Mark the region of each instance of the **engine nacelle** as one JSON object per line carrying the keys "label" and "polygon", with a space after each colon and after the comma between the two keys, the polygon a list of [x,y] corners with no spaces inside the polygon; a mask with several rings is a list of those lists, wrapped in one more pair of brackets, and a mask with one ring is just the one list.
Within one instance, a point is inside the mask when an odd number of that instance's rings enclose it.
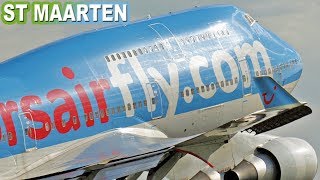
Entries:
{"label": "engine nacelle", "polygon": [[233,169],[227,172],[224,177],[226,179],[257,179],[261,180],[268,179],[278,179],[285,180],[302,179],[309,180],[313,179],[316,173],[317,169],[317,159],[316,154],[312,146],[305,141],[300,139],[294,138],[277,138],[271,140],[260,147],[257,148],[254,154],[251,155],[246,158],[239,164]]}

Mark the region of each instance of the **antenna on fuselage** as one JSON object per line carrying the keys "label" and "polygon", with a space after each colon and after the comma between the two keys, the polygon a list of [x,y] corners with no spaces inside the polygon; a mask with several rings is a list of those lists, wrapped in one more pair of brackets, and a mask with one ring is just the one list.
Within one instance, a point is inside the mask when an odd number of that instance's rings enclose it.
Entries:
{"label": "antenna on fuselage", "polygon": [[200,3],[198,2],[200,1],[195,1],[194,6],[194,8],[198,8]]}

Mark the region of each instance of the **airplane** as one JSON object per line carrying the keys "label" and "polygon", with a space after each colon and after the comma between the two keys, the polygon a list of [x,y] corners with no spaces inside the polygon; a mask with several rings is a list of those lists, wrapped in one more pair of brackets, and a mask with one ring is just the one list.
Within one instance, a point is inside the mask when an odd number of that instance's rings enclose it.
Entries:
{"label": "airplane", "polygon": [[195,8],[162,16],[87,32],[54,42],[0,63],[0,129],[0,179],[140,179],[145,172],[147,179],[302,179],[314,179],[317,169],[317,158],[314,149],[304,140],[295,138],[271,136],[263,133],[285,125],[313,113],[306,103],[299,101],[291,95],[301,76],[303,67],[300,55],[292,47],[270,31],[263,27],[249,14],[232,5],[221,5]]}

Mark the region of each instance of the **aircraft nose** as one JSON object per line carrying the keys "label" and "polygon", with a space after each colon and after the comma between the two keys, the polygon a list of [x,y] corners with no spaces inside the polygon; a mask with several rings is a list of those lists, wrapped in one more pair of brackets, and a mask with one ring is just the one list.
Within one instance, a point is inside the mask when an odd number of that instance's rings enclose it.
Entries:
{"label": "aircraft nose", "polygon": [[293,50],[294,52],[295,59],[297,59],[300,63],[302,59],[300,54],[295,50]]}

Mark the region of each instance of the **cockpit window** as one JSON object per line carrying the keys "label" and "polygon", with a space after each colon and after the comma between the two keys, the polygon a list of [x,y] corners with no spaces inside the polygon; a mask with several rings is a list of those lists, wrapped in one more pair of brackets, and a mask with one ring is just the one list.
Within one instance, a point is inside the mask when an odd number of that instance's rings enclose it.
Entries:
{"label": "cockpit window", "polygon": [[250,25],[251,27],[256,21],[253,17],[248,14],[245,14],[244,17]]}

